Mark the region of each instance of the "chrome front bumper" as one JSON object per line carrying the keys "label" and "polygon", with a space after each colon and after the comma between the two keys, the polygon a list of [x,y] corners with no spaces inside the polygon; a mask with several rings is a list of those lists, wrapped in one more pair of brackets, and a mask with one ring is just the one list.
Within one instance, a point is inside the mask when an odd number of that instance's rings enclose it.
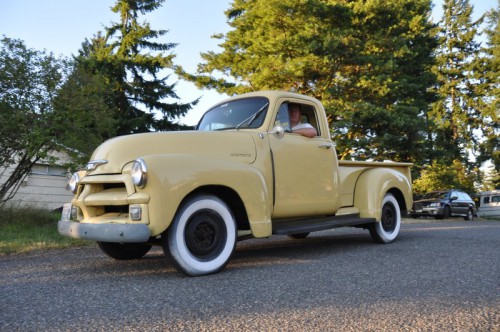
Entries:
{"label": "chrome front bumper", "polygon": [[104,242],[131,243],[138,243],[147,242],[150,237],[150,232],[148,226],[144,224],[97,224],[83,223],[66,220],[60,220],[58,223],[58,230],[61,235],[74,238]]}

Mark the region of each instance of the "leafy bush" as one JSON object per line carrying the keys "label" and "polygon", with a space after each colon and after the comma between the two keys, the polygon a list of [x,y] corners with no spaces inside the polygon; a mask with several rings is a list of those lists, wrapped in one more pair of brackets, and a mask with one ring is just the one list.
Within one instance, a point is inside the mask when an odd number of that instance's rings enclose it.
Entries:
{"label": "leafy bush", "polygon": [[468,173],[463,165],[458,161],[454,161],[452,165],[446,165],[438,163],[434,163],[426,168],[421,172],[421,176],[413,181],[413,189],[416,194],[424,194],[430,191],[448,189],[460,189],[471,194],[475,193],[474,182],[477,176],[476,174]]}

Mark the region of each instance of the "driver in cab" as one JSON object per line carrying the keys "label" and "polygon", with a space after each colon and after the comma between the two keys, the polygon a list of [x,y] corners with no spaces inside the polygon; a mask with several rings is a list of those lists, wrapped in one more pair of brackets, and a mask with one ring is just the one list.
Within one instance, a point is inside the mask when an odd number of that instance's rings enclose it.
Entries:
{"label": "driver in cab", "polygon": [[288,106],[289,117],[292,131],[294,133],[302,135],[306,137],[311,138],[317,136],[317,132],[315,128],[311,124],[307,123],[301,123],[300,120],[302,115],[301,106],[298,104],[290,103]]}

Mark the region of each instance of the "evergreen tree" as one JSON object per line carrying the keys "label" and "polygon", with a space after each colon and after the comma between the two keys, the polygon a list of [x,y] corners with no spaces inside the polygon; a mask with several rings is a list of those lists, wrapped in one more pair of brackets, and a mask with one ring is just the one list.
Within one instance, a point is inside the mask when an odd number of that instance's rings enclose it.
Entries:
{"label": "evergreen tree", "polygon": [[487,43],[483,50],[484,56],[480,57],[475,63],[477,68],[479,85],[482,97],[479,101],[479,105],[483,119],[483,124],[482,131],[484,138],[480,146],[478,160],[480,162],[491,160],[493,164],[490,174],[491,187],[500,189],[500,129],[499,125],[500,99],[500,27],[499,23],[500,19],[500,1],[498,1],[497,9],[492,10],[486,15],[488,25],[486,29]]}
{"label": "evergreen tree", "polygon": [[480,46],[476,39],[482,19],[472,22],[472,15],[473,9],[468,0],[445,0],[443,6],[443,17],[439,24],[439,47],[436,54],[436,65],[434,69],[438,80],[436,91],[439,97],[438,101],[434,103],[430,115],[434,122],[433,135],[435,153],[433,159],[450,166],[456,160],[469,166],[469,171],[473,166],[469,160],[469,153],[478,150],[479,144],[479,138],[476,130],[481,130],[483,117],[478,106],[478,101],[480,97],[479,82],[476,78],[478,73],[475,67],[475,59],[479,56]]}
{"label": "evergreen tree", "polygon": [[[99,33],[89,41],[85,41],[75,61],[74,72],[65,90],[66,94],[59,104],[62,109],[86,112],[83,116],[95,126],[101,126],[100,133],[104,136],[110,136],[161,130],[178,130],[186,127],[176,122],[197,102],[184,104],[170,101],[179,99],[174,90],[175,84],[168,84],[169,75],[165,75],[165,70],[173,67],[174,54],[169,53],[176,44],[159,42],[159,38],[166,34],[167,30],[153,30],[147,22],[139,23],[139,16],[146,14],[160,7],[164,0],[117,0],[111,11],[120,15],[120,21],[105,29],[105,33]],[[95,121],[99,114],[113,117],[106,124],[115,128],[106,134],[105,125]],[[75,107],[65,102],[73,100],[80,104],[88,96],[95,104]],[[70,85],[79,85],[87,88],[77,92]],[[83,93],[82,98],[75,98],[74,93]],[[72,139],[66,138],[66,143]]]}
{"label": "evergreen tree", "polygon": [[202,53],[203,61],[195,74],[185,73],[181,67],[176,69],[180,75],[204,88],[212,88],[224,93],[233,94],[262,89],[277,89],[293,91],[313,96],[321,100],[334,123],[333,134],[342,158],[360,158],[389,159],[419,162],[425,158],[424,146],[426,127],[425,114],[432,97],[426,90],[434,81],[428,70],[432,63],[431,53],[436,44],[431,34],[432,26],[429,22],[430,0],[358,0],[354,1],[322,0],[295,1],[291,0],[235,0],[226,12],[232,30],[226,34],[214,36],[222,40],[220,53],[212,52]]}
{"label": "evergreen tree", "polygon": [[114,104],[115,94],[113,82],[97,71],[92,71],[86,66],[90,61],[83,61],[81,56],[71,63],[71,71],[54,101],[54,113],[58,120],[57,122],[56,139],[68,148],[66,152],[72,157],[73,164],[71,168],[78,169],[87,162],[95,148],[104,141],[117,135],[119,127],[120,109]]}

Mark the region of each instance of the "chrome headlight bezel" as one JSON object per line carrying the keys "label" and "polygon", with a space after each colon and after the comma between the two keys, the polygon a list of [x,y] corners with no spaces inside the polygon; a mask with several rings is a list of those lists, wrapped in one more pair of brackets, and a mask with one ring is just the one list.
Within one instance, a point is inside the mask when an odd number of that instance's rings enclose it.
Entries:
{"label": "chrome headlight bezel", "polygon": [[143,159],[139,158],[134,161],[132,167],[131,171],[131,175],[132,181],[134,185],[140,188],[144,188],[147,182],[147,167],[145,162]]}
{"label": "chrome headlight bezel", "polygon": [[74,194],[76,194],[80,180],[80,175],[79,177],[78,173],[73,173],[69,181],[68,182],[68,189]]}

